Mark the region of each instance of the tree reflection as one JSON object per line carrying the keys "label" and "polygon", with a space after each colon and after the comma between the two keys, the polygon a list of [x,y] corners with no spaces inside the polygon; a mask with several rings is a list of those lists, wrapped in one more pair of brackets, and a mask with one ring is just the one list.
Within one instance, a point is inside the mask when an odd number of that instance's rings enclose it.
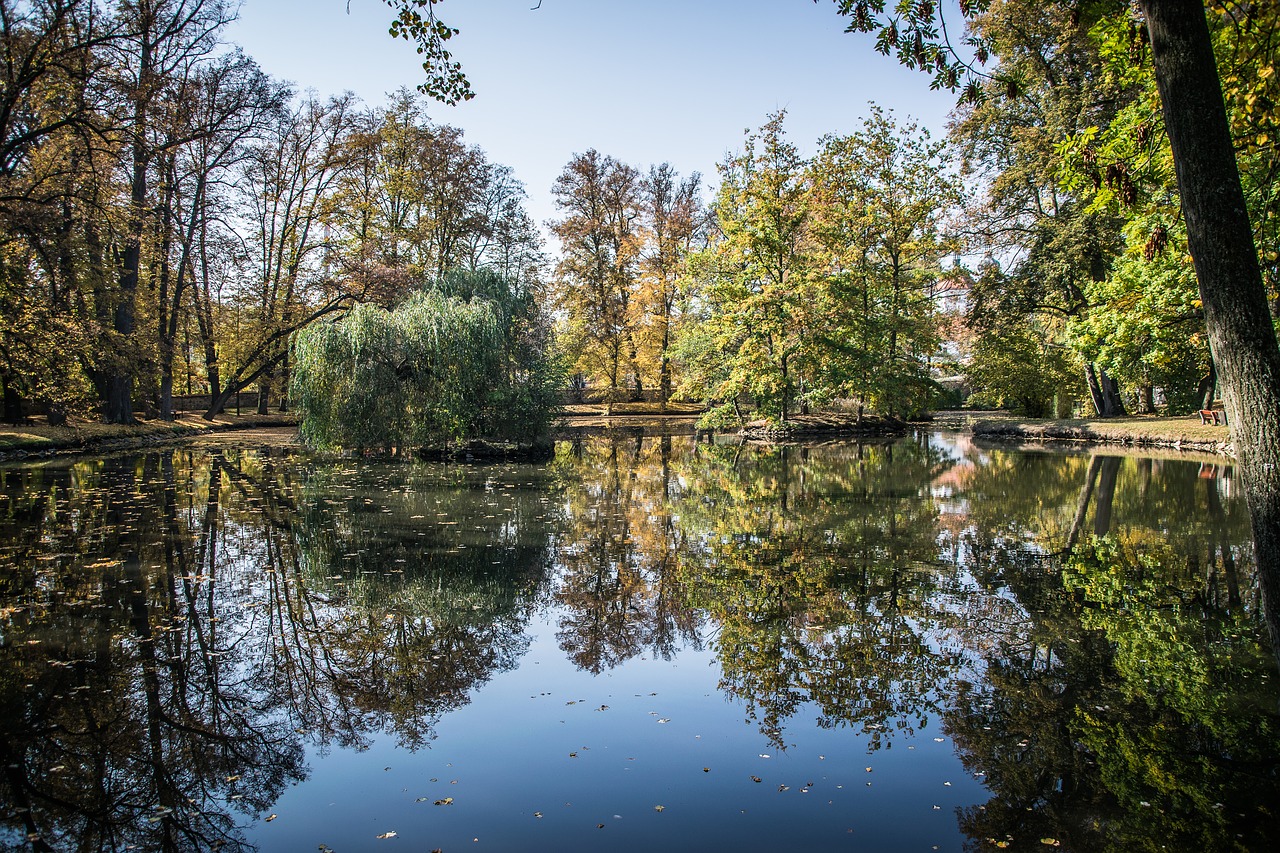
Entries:
{"label": "tree reflection", "polygon": [[210,568],[186,547],[186,529],[204,486],[182,458],[184,484],[179,488],[173,453],[114,458],[94,463],[15,476],[8,492],[10,506],[41,507],[42,552],[33,563],[5,554],[4,575],[22,586],[8,591],[3,655],[4,799],[14,804],[14,818],[35,849],[211,849],[240,846],[231,810],[250,815],[272,803],[287,785],[301,778],[302,747],[235,664],[235,651],[221,636],[213,587],[200,580]]}
{"label": "tree reflection", "polygon": [[921,441],[896,445],[837,445],[810,447],[703,446],[690,458],[682,474],[693,486],[676,502],[686,543],[679,573],[690,604],[710,614],[717,628],[715,643],[722,671],[721,689],[744,702],[748,714],[779,749],[784,745],[783,724],[806,704],[815,704],[823,727],[859,724],[878,748],[894,729],[911,731],[937,713],[956,661],[935,642],[949,619],[941,592],[947,571],[938,558],[937,509],[926,485],[949,467],[948,457]]}
{"label": "tree reflection", "polygon": [[1277,684],[1271,656],[1258,646],[1258,605],[1246,517],[1223,468],[1101,454],[1018,453],[930,441],[765,447],[617,433],[562,444],[554,466],[452,466],[316,460],[275,450],[173,450],[0,471],[0,846],[45,849],[204,849],[245,847],[239,827],[263,815],[286,787],[305,778],[307,748],[363,748],[383,734],[412,749],[431,743],[440,720],[527,652],[532,618],[553,619],[560,648],[580,669],[597,674],[641,655],[668,658],[707,640],[720,663],[720,687],[779,749],[799,717],[864,733],[874,749],[940,719],[968,768],[987,783],[991,800],[958,815],[973,847],[1043,848],[1042,838],[1076,849],[1263,847],[1279,828]]}
{"label": "tree reflection", "polygon": [[[1008,614],[997,643],[986,641],[982,679],[963,683],[945,721],[965,762],[993,790],[990,802],[962,811],[961,825],[976,850],[998,843],[1011,849],[1042,849],[1042,838],[1076,850],[1256,849],[1279,829],[1273,804],[1280,801],[1280,754],[1274,662],[1260,643],[1257,601],[1240,593],[1257,585],[1241,568],[1250,565],[1247,520],[1224,508],[1220,490],[1230,485],[1214,467],[1206,479],[1185,463],[1161,473],[1162,460],[1103,457],[1034,456],[1016,461],[1047,469],[1034,478],[1058,498],[1039,507],[1041,535],[1022,549],[1035,555],[1021,566],[993,555],[1018,550],[1005,532],[1018,527],[1018,479],[999,477],[1004,462],[995,454],[990,464],[974,471],[964,493],[973,512],[963,534],[983,582],[1015,592],[1018,609]],[[1076,547],[1064,561],[1051,556],[1065,543]]]}
{"label": "tree reflection", "polygon": [[700,646],[696,615],[683,605],[675,568],[685,537],[674,521],[670,500],[681,488],[673,471],[673,440],[670,435],[646,439],[639,431],[633,435],[614,434],[598,440],[567,442],[556,462],[560,473],[575,486],[565,493],[565,511],[558,538],[557,555],[561,569],[554,596],[563,609],[557,636],[561,647],[580,668],[597,674],[645,652],[669,660],[679,646]]}
{"label": "tree reflection", "polygon": [[3,604],[0,661],[4,823],[0,843],[27,837],[33,849],[225,849],[245,846],[236,825],[265,812],[286,787],[305,778],[305,743],[363,747],[373,732],[388,732],[412,749],[434,738],[434,724],[493,674],[511,667],[528,645],[522,629],[544,586],[550,560],[547,485],[530,471],[360,466],[358,483],[349,470],[251,452],[167,451],[75,464],[3,471],[6,505],[0,523],[14,534],[0,553]]}

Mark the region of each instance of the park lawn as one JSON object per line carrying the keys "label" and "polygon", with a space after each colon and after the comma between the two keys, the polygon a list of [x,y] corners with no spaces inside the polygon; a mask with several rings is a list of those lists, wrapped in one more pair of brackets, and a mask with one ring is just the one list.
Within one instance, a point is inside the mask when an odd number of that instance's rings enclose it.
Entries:
{"label": "park lawn", "polygon": [[32,417],[29,423],[16,425],[0,424],[0,453],[6,454],[20,452],[32,453],[86,449],[117,444],[145,443],[217,431],[279,426],[297,426],[298,420],[296,413],[287,412],[264,415],[246,413],[242,415],[222,414],[209,421],[197,413],[184,413],[171,422],[158,419],[142,420],[133,425],[107,424],[85,419],[70,419],[66,426],[49,426],[42,417]]}
{"label": "park lawn", "polygon": [[1166,416],[1141,415],[1106,419],[1093,418],[1049,419],[1024,418],[1000,412],[947,412],[945,419],[958,419],[957,427],[971,432],[976,436],[997,438],[1006,437],[1110,443],[1143,446],[1182,447],[1230,453],[1230,434],[1228,426],[1202,424],[1198,415]]}

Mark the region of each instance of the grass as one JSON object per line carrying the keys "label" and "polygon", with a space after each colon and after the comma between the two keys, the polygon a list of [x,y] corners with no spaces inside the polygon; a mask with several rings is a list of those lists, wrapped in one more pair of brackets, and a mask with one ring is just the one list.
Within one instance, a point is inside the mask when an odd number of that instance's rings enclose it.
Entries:
{"label": "grass", "polygon": [[597,417],[613,415],[644,415],[659,416],[663,415],[688,417],[701,415],[706,409],[699,403],[673,402],[666,403],[665,411],[661,403],[653,402],[625,402],[569,404],[563,407],[563,417]]}
{"label": "grass", "polygon": [[171,421],[155,419],[141,421],[132,425],[108,424],[82,419],[71,419],[66,426],[49,426],[42,417],[34,417],[27,423],[18,425],[0,424],[0,453],[7,454],[20,452],[35,453],[54,451],[90,449],[106,445],[152,442],[209,432],[272,426],[295,426],[298,419],[294,413],[250,414],[223,414],[208,422],[198,413],[186,413]]}
{"label": "grass", "polygon": [[[934,425],[966,431],[981,437],[1073,441],[1202,450],[1217,453],[1231,453],[1228,427],[1201,424],[1198,416],[1134,416],[1111,419],[1031,419],[1000,412],[951,411],[935,413]],[[100,448],[148,443],[218,431],[297,425],[296,413],[221,415],[209,422],[196,413],[187,413],[172,421],[146,420],[134,425],[115,425],[86,420],[72,420],[67,426],[51,427],[40,417],[21,425],[0,425],[0,455],[91,450]],[[665,413],[659,403],[613,403],[608,416],[693,417],[704,411],[697,403],[668,403]],[[605,418],[604,403],[566,405],[564,415],[569,419]]]}
{"label": "grass", "polygon": [[934,416],[938,423],[972,431],[976,436],[1084,441],[1142,446],[1182,447],[1211,450],[1215,452],[1230,452],[1230,435],[1228,427],[1202,424],[1198,415],[1176,416],[1160,416],[1142,415],[1117,418],[1033,419],[997,412],[944,412]]}

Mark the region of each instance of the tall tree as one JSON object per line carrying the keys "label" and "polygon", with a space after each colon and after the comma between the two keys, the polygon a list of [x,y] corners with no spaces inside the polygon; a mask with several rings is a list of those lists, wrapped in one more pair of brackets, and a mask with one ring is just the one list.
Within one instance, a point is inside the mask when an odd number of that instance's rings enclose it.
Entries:
{"label": "tall tree", "polygon": [[136,302],[142,264],[144,234],[149,218],[149,177],[156,153],[151,133],[154,110],[169,78],[215,50],[219,32],[234,15],[223,0],[139,0],[122,6],[120,23],[129,35],[113,43],[118,53],[119,87],[127,106],[126,134],[131,155],[126,169],[130,188],[128,213],[116,252],[119,266],[118,288],[109,306],[98,306],[109,311],[111,332],[104,343],[107,357],[100,373],[107,422],[129,423],[134,421],[133,396],[139,369],[135,331],[137,320]]}
{"label": "tall tree", "polygon": [[1201,2],[1142,0],[1167,132],[1173,154],[1188,239],[1206,316],[1210,343],[1221,382],[1250,512],[1261,586],[1274,652],[1280,659],[1280,348],[1268,306],[1222,95],[1210,33]]}
{"label": "tall tree", "polygon": [[637,169],[592,149],[571,159],[551,189],[563,217],[549,224],[561,243],[561,258],[554,273],[558,302],[568,317],[572,333],[581,340],[578,369],[604,377],[610,396],[619,393],[629,372],[638,391],[640,387],[635,296],[641,247],[641,179]]}
{"label": "tall tree", "polygon": [[713,207],[721,237],[696,262],[705,292],[706,315],[695,334],[709,343],[691,367],[691,381],[701,384],[700,396],[724,404],[735,403],[740,395],[749,393],[764,416],[785,423],[814,368],[813,348],[819,332],[814,323],[812,288],[815,259],[810,227],[810,178],[805,161],[785,135],[785,112],[774,113],[759,131],[747,135],[743,150],[727,158],[719,167],[722,183]]}
{"label": "tall tree", "polygon": [[645,317],[643,333],[647,358],[658,362],[657,383],[660,401],[664,404],[669,401],[673,388],[673,373],[671,351],[678,324],[690,297],[684,284],[689,280],[685,273],[687,257],[706,233],[706,216],[700,196],[701,177],[697,172],[682,180],[668,163],[652,166],[642,186],[642,202],[647,238],[642,252],[640,305]]}
{"label": "tall tree", "polygon": [[900,125],[892,114],[874,105],[861,130],[849,137],[827,137],[811,167],[813,179],[815,235],[833,261],[819,296],[827,305],[830,321],[823,324],[829,356],[823,359],[830,389],[859,400],[859,412],[866,405],[890,414],[908,414],[926,407],[931,398],[930,360],[939,343],[935,300],[944,257],[959,250],[947,221],[959,205],[961,195],[946,146],[912,120]]}

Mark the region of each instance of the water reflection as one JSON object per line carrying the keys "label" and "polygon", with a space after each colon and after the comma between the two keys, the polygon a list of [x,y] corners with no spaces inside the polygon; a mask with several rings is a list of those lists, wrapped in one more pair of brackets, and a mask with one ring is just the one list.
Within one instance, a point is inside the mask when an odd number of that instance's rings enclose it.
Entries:
{"label": "water reflection", "polygon": [[1148,458],[1013,452],[925,434],[896,444],[837,444],[773,448],[663,436],[609,434],[563,442],[551,467],[410,465],[312,459],[288,449],[173,449],[46,466],[0,468],[0,763],[0,847],[188,850],[249,847],[243,828],[268,816],[283,790],[308,778],[307,753],[363,749],[378,735],[418,750],[494,676],[525,665],[532,634],[545,624],[573,668],[588,675],[708,647],[719,662],[714,682],[772,749],[786,750],[797,725],[850,730],[872,750],[890,748],[939,723],[991,796],[958,814],[958,828],[974,845],[1041,850],[1043,838],[1077,849],[1259,846],[1276,831],[1280,768],[1275,667],[1262,647],[1247,521],[1224,468]]}

